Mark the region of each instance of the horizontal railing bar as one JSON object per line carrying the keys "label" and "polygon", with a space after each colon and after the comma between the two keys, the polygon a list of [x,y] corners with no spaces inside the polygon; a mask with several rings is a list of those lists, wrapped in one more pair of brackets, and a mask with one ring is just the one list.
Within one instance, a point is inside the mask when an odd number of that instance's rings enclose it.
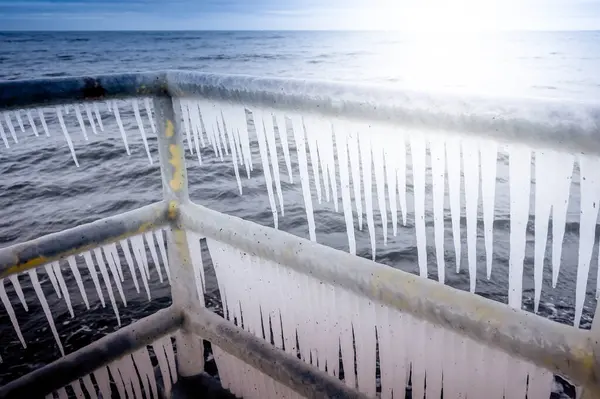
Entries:
{"label": "horizontal railing bar", "polygon": [[269,107],[295,112],[308,112],[333,117],[349,118],[370,122],[379,121],[410,129],[418,128],[475,135],[479,137],[491,137],[504,142],[519,143],[571,151],[600,154],[600,104],[562,99],[488,97],[462,94],[428,93],[348,83],[217,74],[183,71],[154,72],[11,81],[0,82],[0,110],[91,100],[103,100],[109,98],[170,95],[175,96],[198,96],[209,99],[243,104]]}
{"label": "horizontal railing bar", "polygon": [[0,249],[0,278],[4,278],[50,262],[113,242],[134,235],[153,230],[168,223],[169,219],[169,209],[167,203],[163,201],[149,205],[124,213],[72,228],[43,236],[39,238]]}
{"label": "horizontal railing bar", "polygon": [[175,331],[183,324],[183,314],[180,309],[170,307],[161,310],[130,325],[112,333],[82,348],[1,387],[0,392],[0,399],[42,398],[47,394],[67,385],[77,379],[83,377],[104,366],[153,342],[162,337]]}
{"label": "horizontal railing bar", "polygon": [[600,104],[548,99],[485,97],[472,95],[430,94],[407,90],[392,89],[349,83],[324,82],[305,80],[202,73],[187,71],[167,71],[167,77],[170,94],[174,96],[198,96],[209,99],[250,105],[270,107],[298,113],[310,112],[328,116],[390,123],[412,129],[421,128],[428,130],[471,134],[480,137],[490,137],[509,143],[523,143],[565,150],[600,153]]}
{"label": "horizontal railing bar", "polygon": [[180,208],[180,222],[184,228],[258,256],[273,261],[319,280],[341,287],[401,311],[472,338],[486,345],[498,348],[572,380],[576,383],[585,386],[598,387],[598,374],[600,370],[594,354],[589,332],[555,322],[529,312],[513,309],[504,304],[453,288],[432,280],[426,279],[280,231],[220,213],[189,202]]}
{"label": "horizontal railing bar", "polygon": [[115,98],[146,96],[162,96],[167,95],[167,85],[164,72],[148,72],[146,73],[115,74],[92,76],[66,77],[30,80],[0,81],[0,110],[7,109],[23,108],[84,101],[104,100]]}
{"label": "horizontal railing bar", "polygon": [[338,379],[334,378],[297,358],[271,345],[265,341],[239,328],[229,321],[204,308],[199,308],[192,311],[185,311],[183,330],[190,331],[217,346],[226,352],[248,364],[307,398],[368,398],[365,395],[348,387]]}

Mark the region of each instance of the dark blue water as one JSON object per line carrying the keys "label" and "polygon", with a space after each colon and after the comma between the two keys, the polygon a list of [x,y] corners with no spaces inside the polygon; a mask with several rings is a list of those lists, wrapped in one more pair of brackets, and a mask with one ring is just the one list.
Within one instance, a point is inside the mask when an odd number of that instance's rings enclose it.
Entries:
{"label": "dark blue water", "polygon": [[[319,32],[132,32],[40,33],[0,33],[0,80],[170,69],[367,82],[431,91],[476,92],[491,95],[529,96],[594,100],[600,93],[600,32],[553,32],[420,36],[406,34]],[[148,137],[155,164],[149,166],[130,108],[123,106],[121,111],[132,149],[131,157],[126,155],[113,117],[105,120],[106,132],[83,142],[73,112],[66,116],[81,167],[74,166],[54,116],[47,116],[53,137],[36,139],[30,132],[9,150],[0,147],[0,246],[6,246],[136,208],[160,199],[161,189],[155,136]],[[202,153],[206,164],[200,168],[188,152],[191,198],[208,207],[266,225],[273,224],[257,154],[252,179],[243,181],[244,197],[238,195],[231,163],[218,163],[209,148]],[[0,310],[0,384],[52,360],[59,355],[33,291],[22,277],[30,309],[28,314],[22,310],[8,282],[7,287],[29,348],[22,349],[6,314]],[[43,272],[39,273],[67,353],[117,328],[110,306],[101,309],[86,275],[93,310],[87,313],[75,288],[72,293],[77,319],[71,320],[62,301],[55,296]],[[563,267],[557,289],[549,288],[549,273],[546,269],[541,313],[563,323],[572,321],[577,256],[578,206],[578,177],[576,172],[563,255]],[[502,159],[499,172],[496,220],[495,269],[492,280],[478,279],[478,294],[506,302],[509,221],[506,158]],[[416,273],[417,256],[414,223],[410,216],[408,225],[384,247],[379,229],[377,261]],[[125,323],[141,318],[170,303],[168,284],[153,283],[153,303],[135,292],[131,280],[125,282],[129,304],[120,310]],[[348,247],[343,216],[334,212],[332,203],[315,206],[318,242],[344,250]],[[309,237],[299,184],[290,184],[282,173],[286,216],[280,219],[280,228],[303,237]],[[533,224],[529,228],[525,278],[525,306],[531,309],[533,293]],[[461,274],[447,273],[449,285],[468,290],[466,259]],[[591,298],[596,278],[590,278],[583,326],[588,328],[595,303]],[[449,270],[454,268],[449,212],[446,216],[446,258]],[[367,228],[356,234],[360,256],[371,257]],[[428,243],[434,243],[430,203],[426,203]],[[485,263],[482,226],[479,226],[478,259]],[[428,246],[429,270],[435,270],[435,248]],[[290,139],[294,176],[298,176],[296,152]],[[208,290],[211,297],[217,296],[213,278]],[[590,275],[595,277],[597,261],[595,251]],[[69,272],[66,282],[75,285]]]}

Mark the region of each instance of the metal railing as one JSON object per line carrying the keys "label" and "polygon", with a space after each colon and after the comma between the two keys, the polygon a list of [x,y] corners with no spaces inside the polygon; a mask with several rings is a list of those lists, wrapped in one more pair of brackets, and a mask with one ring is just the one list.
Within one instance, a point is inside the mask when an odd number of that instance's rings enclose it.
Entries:
{"label": "metal railing", "polygon": [[[254,253],[302,273],[351,291],[473,339],[487,346],[503,350],[564,377],[585,388],[590,397],[600,396],[600,334],[597,321],[589,332],[553,322],[534,314],[520,310],[425,279],[294,236],[213,211],[192,203],[189,198],[179,108],[174,106],[172,98],[191,95],[211,99],[255,104],[285,110],[315,112],[335,117],[341,116],[432,129],[454,130],[477,135],[489,135],[504,141],[530,143],[550,147],[600,153],[600,112],[592,107],[573,114],[568,103],[531,102],[526,105],[535,111],[526,117],[519,111],[519,104],[506,99],[506,105],[489,104],[476,99],[431,98],[415,93],[399,92],[335,84],[170,71],[154,73],[9,82],[0,83],[0,110],[80,101],[141,96],[153,96],[158,129],[158,142],[164,198],[162,202],[0,250],[0,277],[4,278],[58,259],[166,225],[171,227],[169,254],[173,303],[169,309],[158,312],[57,361],[0,388],[0,397],[33,397],[50,392],[81,376],[177,329],[178,371],[183,377],[202,373],[203,361],[197,348],[198,336],[208,340],[307,397],[361,397],[359,393],[348,388],[341,382],[256,338],[200,307],[187,242],[188,230]],[[467,109],[467,103],[477,103],[478,114],[459,116],[446,110]],[[499,111],[503,112],[504,118],[486,118]]]}

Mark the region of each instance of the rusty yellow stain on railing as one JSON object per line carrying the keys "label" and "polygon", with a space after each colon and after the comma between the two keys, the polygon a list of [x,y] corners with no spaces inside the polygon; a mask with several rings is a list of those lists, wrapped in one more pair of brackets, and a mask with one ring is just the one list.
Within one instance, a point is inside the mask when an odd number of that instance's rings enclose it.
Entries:
{"label": "rusty yellow stain on railing", "polygon": [[174,126],[172,121],[167,119],[166,124],[165,133],[166,137],[170,138],[173,137],[174,133]]}
{"label": "rusty yellow stain on railing", "polygon": [[182,160],[182,155],[181,146],[174,144],[170,144],[169,149],[171,156],[169,162],[174,168],[172,178],[169,183],[170,188],[174,191],[177,192],[181,191],[184,186],[184,174]]}

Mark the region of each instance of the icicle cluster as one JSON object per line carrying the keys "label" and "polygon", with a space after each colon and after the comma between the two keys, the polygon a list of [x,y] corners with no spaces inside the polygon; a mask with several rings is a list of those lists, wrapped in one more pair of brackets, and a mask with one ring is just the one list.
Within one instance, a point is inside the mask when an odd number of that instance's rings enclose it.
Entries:
{"label": "icicle cluster", "polygon": [[219,371],[219,375],[222,386],[239,398],[274,399],[284,398],[289,399],[301,398],[304,397],[294,391],[263,373],[217,347],[213,345],[213,353]]}
{"label": "icicle cluster", "polygon": [[151,345],[157,360],[163,383],[164,391],[160,397],[154,370],[147,347],[138,350],[96,370],[91,374],[72,382],[67,386],[47,395],[47,399],[64,399],[68,397],[85,398],[84,390],[88,398],[95,399],[112,397],[111,384],[116,387],[119,398],[140,399],[158,399],[162,397],[170,397],[172,384],[177,383],[177,375],[175,367],[175,357],[171,337],[165,336]]}
{"label": "icicle cluster", "polygon": [[[326,284],[273,262],[265,260],[222,243],[207,239],[219,285],[225,316],[246,330],[330,374],[343,379],[348,386],[358,389],[371,397],[375,397],[377,387],[376,374],[379,363],[381,398],[403,397],[410,381],[414,397],[440,398],[443,389],[444,397],[500,398],[549,398],[553,382],[553,374],[505,353],[482,345],[474,341],[369,300],[344,289]],[[256,390],[270,397],[281,388],[255,370],[215,348],[215,357],[225,386],[242,397]]]}
{"label": "icicle cluster", "polygon": [[[110,100],[103,103],[87,103],[59,106],[45,109],[6,111],[2,112],[3,118],[0,118],[0,136],[6,149],[10,148],[9,140],[4,126],[6,126],[13,142],[18,144],[18,134],[12,121],[16,120],[21,134],[29,134],[28,130],[38,138],[40,125],[46,136],[50,137],[50,132],[46,119],[48,115],[55,114],[60,128],[75,164],[79,166],[71,133],[62,113],[68,114],[71,107],[75,110],[77,124],[85,141],[89,141],[88,126],[94,135],[104,131],[104,124],[108,118],[114,118],[120,132],[127,154],[130,154],[129,144],[119,109],[119,102],[115,100]],[[153,114],[153,106],[149,98],[143,98],[144,110],[140,110],[140,99],[132,99],[127,102],[132,109],[150,164],[153,162],[144,125],[144,117],[148,119],[152,131],[156,134],[156,127]],[[103,119],[100,107],[104,108],[105,114]],[[26,117],[26,123],[22,117],[23,113]]]}
{"label": "icicle cluster", "polygon": [[[65,276],[68,267],[77,285],[83,304],[90,310],[90,301],[86,293],[80,265],[85,264],[87,272],[91,277],[97,296],[103,307],[106,307],[105,294],[108,294],[108,298],[117,320],[119,327],[121,323],[115,292],[115,288],[122,305],[127,306],[127,302],[122,284],[126,280],[116,242],[80,254],[76,256],[69,256],[65,260],[52,262],[43,266],[57,296],[64,299],[71,317],[75,317],[74,309]],[[148,299],[151,299],[149,284],[151,280],[150,265],[154,265],[161,283],[163,282],[163,268],[170,282],[170,274],[163,230],[157,230],[121,240],[119,245],[127,263],[128,270],[138,294],[140,293],[138,272]],[[32,269],[27,272],[37,297],[41,305],[60,352],[64,356],[64,350],[47,300],[38,276],[42,268]],[[21,332],[14,310],[5,290],[4,278],[0,282],[0,298],[9,316],[14,329],[23,346],[26,347],[26,342]],[[28,308],[17,274],[9,278],[24,309],[28,312]],[[150,260],[147,256],[147,247],[150,253]],[[77,260],[83,257],[83,262]]]}
{"label": "icicle cluster", "polygon": [[[429,277],[427,245],[434,245],[437,279],[446,282],[444,212],[448,204],[451,217],[456,273],[461,270],[461,212],[466,216],[466,256],[471,292],[475,292],[478,272],[477,234],[478,220],[483,221],[485,252],[485,275],[491,279],[494,260],[494,229],[498,155],[505,152],[509,160],[510,220],[509,305],[521,309],[523,294],[523,269],[530,201],[535,208],[535,308],[537,312],[541,294],[548,222],[552,218],[552,283],[555,288],[559,272],[573,169],[578,162],[581,173],[581,214],[575,326],[580,323],[594,241],[598,208],[594,205],[600,200],[600,179],[595,176],[600,159],[587,156],[532,149],[516,145],[499,145],[492,141],[427,132],[411,132],[387,126],[321,118],[239,105],[223,104],[186,98],[180,101],[189,150],[202,162],[200,147],[209,147],[220,160],[230,153],[240,193],[242,189],[239,168],[243,166],[249,178],[253,163],[251,146],[257,143],[275,228],[284,215],[284,201],[281,186],[282,174],[294,182],[288,134],[292,135],[296,152],[310,240],[316,240],[316,228],[313,211],[313,188],[318,202],[331,201],[337,212],[340,197],[345,220],[350,253],[356,253],[355,228],[362,230],[365,217],[374,260],[379,234],[387,244],[390,223],[392,235],[397,235],[399,222],[406,230],[408,216],[414,220],[420,276]],[[426,242],[426,199],[430,194],[433,207],[434,242]],[[413,209],[408,206],[407,196],[412,196]],[[285,170],[279,162],[282,152],[285,163]],[[535,175],[530,172],[535,159]],[[538,182],[532,187],[532,176]],[[381,221],[374,221],[377,213]]]}

